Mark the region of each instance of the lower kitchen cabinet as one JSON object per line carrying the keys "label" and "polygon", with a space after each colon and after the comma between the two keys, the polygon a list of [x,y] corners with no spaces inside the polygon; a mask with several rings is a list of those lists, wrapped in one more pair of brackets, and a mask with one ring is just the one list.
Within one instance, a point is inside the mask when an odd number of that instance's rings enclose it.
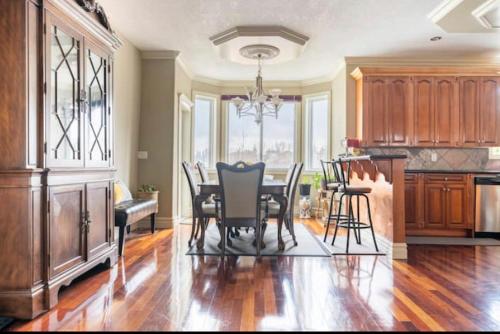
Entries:
{"label": "lower kitchen cabinet", "polygon": [[466,236],[471,234],[474,224],[474,199],[473,175],[469,174],[445,174],[423,173],[407,173],[405,177],[405,197],[406,235]]}

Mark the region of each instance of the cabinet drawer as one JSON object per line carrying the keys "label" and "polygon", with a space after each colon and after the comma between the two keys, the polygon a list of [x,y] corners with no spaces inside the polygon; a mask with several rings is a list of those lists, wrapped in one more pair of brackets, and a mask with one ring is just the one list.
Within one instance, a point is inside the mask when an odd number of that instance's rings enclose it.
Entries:
{"label": "cabinet drawer", "polygon": [[425,182],[433,183],[436,182],[466,182],[467,176],[466,174],[429,174],[425,175]]}

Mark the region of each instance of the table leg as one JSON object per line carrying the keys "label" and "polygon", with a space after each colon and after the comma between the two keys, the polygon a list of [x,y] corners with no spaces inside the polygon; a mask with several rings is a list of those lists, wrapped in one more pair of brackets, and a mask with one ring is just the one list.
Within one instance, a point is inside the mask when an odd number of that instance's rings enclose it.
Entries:
{"label": "table leg", "polygon": [[275,195],[274,198],[280,205],[280,208],[278,216],[278,249],[282,252],[285,248],[285,244],[282,238],[282,228],[288,203],[288,199],[283,195]]}
{"label": "table leg", "polygon": [[197,241],[197,249],[203,249],[204,247],[205,231],[208,224],[205,224],[203,217],[203,211],[202,206],[203,204],[209,196],[210,195],[198,195],[195,200],[195,208],[197,212],[198,216],[198,223],[201,228],[201,233],[200,237]]}

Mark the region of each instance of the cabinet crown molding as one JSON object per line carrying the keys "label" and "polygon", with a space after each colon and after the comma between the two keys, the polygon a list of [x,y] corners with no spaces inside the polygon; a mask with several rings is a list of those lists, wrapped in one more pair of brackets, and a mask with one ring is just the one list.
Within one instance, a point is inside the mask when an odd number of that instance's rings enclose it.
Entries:
{"label": "cabinet crown molding", "polygon": [[410,67],[394,66],[388,66],[384,67],[376,66],[361,66],[352,71],[351,75],[356,81],[366,76],[399,76],[403,75],[412,76],[444,76],[442,75],[451,76],[500,76],[500,65],[490,65],[488,66],[414,66]]}

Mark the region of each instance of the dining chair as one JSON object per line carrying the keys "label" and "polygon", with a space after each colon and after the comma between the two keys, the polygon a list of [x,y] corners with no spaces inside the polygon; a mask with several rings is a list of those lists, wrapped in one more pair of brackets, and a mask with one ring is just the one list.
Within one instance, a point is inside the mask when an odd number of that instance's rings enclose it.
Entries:
{"label": "dining chair", "polygon": [[[248,165],[243,162],[238,162],[234,165],[218,162],[216,165],[220,187],[221,205],[221,222],[219,225],[219,229],[221,237],[221,245],[222,257],[225,257],[226,239],[226,230],[232,227],[237,228],[243,228],[250,227],[255,229],[255,236],[257,241],[261,241],[261,227],[262,223],[261,208],[261,187],[265,168],[265,164],[261,162],[253,165]],[[260,257],[261,242],[256,242],[257,256]]]}
{"label": "dining chair", "polygon": [[219,219],[219,206],[217,202],[213,203],[202,203],[202,212],[200,216],[197,211],[195,205],[196,198],[198,195],[197,187],[195,182],[195,178],[193,172],[193,165],[183,160],[182,166],[186,176],[189,185],[191,197],[192,215],[192,228],[190,238],[188,242],[188,246],[191,247],[191,244],[194,238],[197,238],[202,223],[204,226],[201,228],[205,228],[208,224],[211,218]]}
{"label": "dining chair", "polygon": [[[293,172],[290,178],[287,188],[286,192],[286,196],[288,200],[284,219],[286,227],[290,232],[294,241],[294,245],[297,246],[298,244],[294,231],[294,204],[296,195],[296,191],[303,167],[303,163],[299,163],[294,165]],[[277,219],[279,215],[280,207],[279,203],[272,201],[267,201],[265,210],[266,214],[266,219],[270,218]]]}
{"label": "dining chair", "polygon": [[335,195],[339,193],[340,183],[341,178],[333,160],[321,160],[320,162],[322,167],[324,184],[322,186],[325,191],[330,194],[330,202],[327,223],[324,238],[324,242],[326,242],[330,225],[332,220],[337,222],[337,217],[342,221],[348,220],[348,216],[341,214],[340,216],[336,213],[333,212],[334,203],[335,199]]}
{"label": "dining chair", "polygon": [[196,165],[197,168],[199,172],[201,180],[204,183],[209,181],[209,175],[207,170],[203,163],[200,161],[198,161]]}

